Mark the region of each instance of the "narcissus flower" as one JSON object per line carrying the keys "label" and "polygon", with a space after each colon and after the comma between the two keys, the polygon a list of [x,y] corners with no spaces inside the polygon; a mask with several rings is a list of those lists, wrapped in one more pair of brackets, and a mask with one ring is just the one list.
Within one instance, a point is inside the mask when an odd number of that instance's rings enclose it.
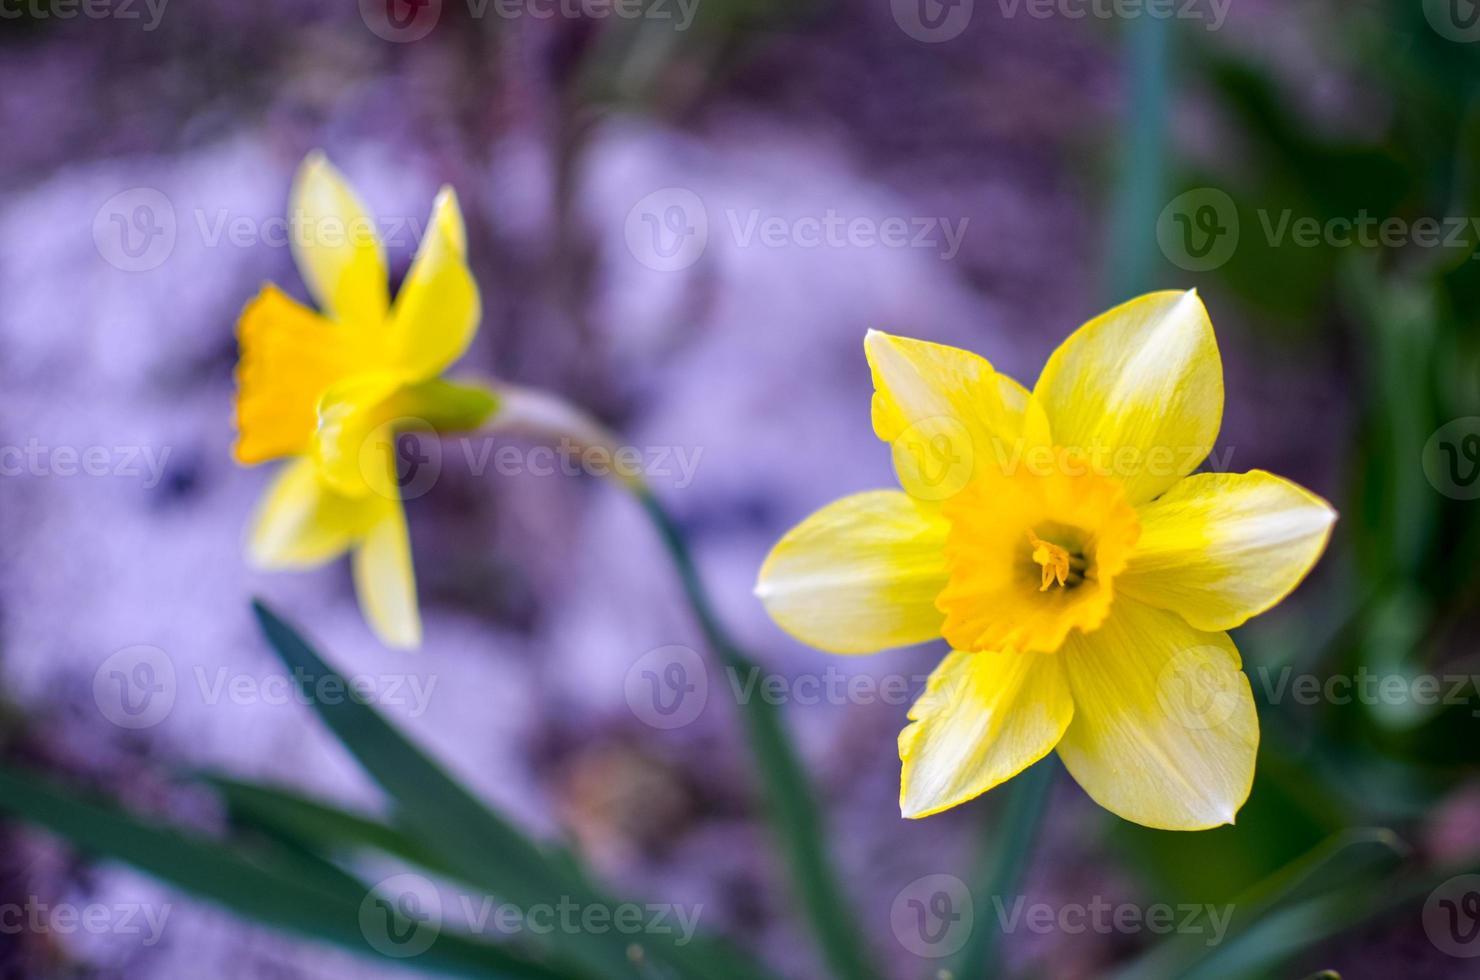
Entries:
{"label": "narcissus flower", "polygon": [[864,342],[874,381],[873,426],[890,447],[902,490],[851,495],[825,507],[785,534],[761,568],[757,591],[775,622],[802,641],[832,652],[859,654],[944,636],[953,650],[933,673],[900,738],[902,814],[924,817],[974,798],[1056,749],[1070,773],[1096,802],[1127,819],[1157,828],[1193,830],[1231,823],[1251,790],[1259,733],[1250,687],[1227,631],[1275,605],[1297,585],[1323,552],[1336,514],[1324,500],[1270,473],[1192,473],[1215,444],[1224,403],[1221,363],[1208,313],[1195,293],[1161,292],[1137,298],[1083,325],[1052,355],[1031,392],[967,351],[871,331]]}
{"label": "narcissus flower", "polygon": [[394,440],[397,429],[423,426],[446,432],[477,427],[493,410],[495,399],[488,391],[439,379],[440,373],[467,349],[480,317],[480,295],[465,260],[465,231],[455,194],[445,186],[437,195],[424,236],[399,293],[391,303],[385,253],[372,217],[340,174],[320,154],[313,154],[301,165],[291,192],[292,245],[297,265],[320,312],[298,303],[270,283],[246,306],[239,320],[235,457],[246,465],[287,457],[291,460],[268,488],[249,533],[248,556],[263,568],[300,568],[318,565],[351,551],[354,578],[363,613],[385,644],[408,649],[419,644],[421,629],[406,525],[397,477]]}

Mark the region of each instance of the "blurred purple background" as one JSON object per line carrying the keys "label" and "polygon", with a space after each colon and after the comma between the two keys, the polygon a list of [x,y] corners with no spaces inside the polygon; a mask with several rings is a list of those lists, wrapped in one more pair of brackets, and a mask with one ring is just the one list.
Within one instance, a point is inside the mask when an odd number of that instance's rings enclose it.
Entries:
{"label": "blurred purple background", "polygon": [[[652,470],[650,479],[691,531],[722,614],[772,671],[791,678],[837,672],[923,679],[942,652],[935,647],[846,660],[803,648],[774,628],[750,593],[759,561],[782,530],[833,497],[892,483],[888,452],[872,435],[863,334],[870,326],[975,349],[1026,383],[1069,330],[1105,306],[1102,200],[1122,101],[1119,50],[1106,24],[1007,15],[983,2],[957,44],[923,43],[900,27],[887,0],[761,11],[727,5],[715,26],[683,33],[597,18],[477,17],[450,0],[424,39],[385,41],[349,2],[172,3],[157,21],[32,15],[0,25],[0,120],[7,183],[0,193],[0,440],[46,462],[0,480],[0,633],[4,687],[26,755],[151,810],[214,825],[209,798],[165,777],[199,766],[278,781],[371,809],[379,798],[303,706],[209,698],[220,677],[264,678],[278,669],[249,618],[248,597],[260,593],[309,630],[346,672],[432,684],[427,702],[385,709],[491,802],[541,834],[570,833],[613,886],[635,896],[702,906],[701,926],[736,937],[790,978],[820,975],[767,846],[727,679],[715,671],[701,717],[671,732],[648,725],[625,696],[629,668],[656,647],[702,646],[651,531],[629,498],[599,479],[473,472],[484,440],[445,441],[436,486],[407,503],[426,629],[425,649],[412,656],[383,650],[360,619],[344,561],[306,575],[256,575],[241,560],[241,533],[271,468],[241,469],[230,461],[234,316],[264,279],[306,296],[286,246],[260,238],[285,213],[290,176],[308,150],[324,148],[389,230],[393,278],[404,273],[437,185],[450,182],[462,199],[485,311],[477,342],[452,373],[548,387],[590,408],[650,461],[697,460],[691,481]],[[915,878],[968,868],[981,815],[971,806],[916,824],[898,819],[896,739],[907,703],[790,705],[786,713],[827,807],[831,843],[877,957],[902,977],[922,962],[890,935],[890,903]],[[3,841],[8,892],[77,901],[169,903],[171,919],[157,944],[126,936],[12,937],[15,964],[54,954],[112,977],[333,977],[401,975],[392,969],[256,929],[113,865],[83,869],[42,836],[13,829]],[[1270,468],[1329,495],[1339,474],[1335,435],[1349,424],[1339,349],[1262,354],[1259,336],[1208,295],[1224,356],[1228,410],[1219,447],[1231,469]],[[1370,103],[1360,87],[1321,69],[1319,33],[1288,4],[1238,3],[1217,37],[1299,80],[1324,126],[1359,129]],[[1067,779],[1059,787],[1032,894],[1135,896],[1137,881],[1099,842],[1100,814]],[[846,219],[966,222],[959,251],[851,243],[770,247],[736,232],[753,215],[795,221],[834,212]],[[168,716],[135,731],[115,725],[94,695],[94,676],[110,655],[139,644],[164,650],[178,685]],[[693,263],[665,271],[628,236],[678,188],[698,196],[709,231]],[[1087,976],[1124,952],[1124,935],[1015,938],[1010,956],[1047,976]],[[173,240],[140,257],[121,253],[114,219],[149,201]],[[1180,146],[1216,154],[1222,138],[1189,98],[1174,120]],[[105,447],[107,474],[63,476],[65,448]]]}

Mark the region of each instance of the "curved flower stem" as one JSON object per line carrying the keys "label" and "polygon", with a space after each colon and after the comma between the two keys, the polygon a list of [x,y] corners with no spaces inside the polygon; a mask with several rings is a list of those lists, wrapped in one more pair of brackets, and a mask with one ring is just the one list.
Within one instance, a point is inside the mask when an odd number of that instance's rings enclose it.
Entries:
{"label": "curved flower stem", "polygon": [[[748,699],[737,705],[767,804],[766,812],[777,839],[798,900],[815,933],[831,974],[840,980],[878,980],[865,955],[865,946],[835,877],[823,841],[822,821],[799,759],[786,734],[777,708],[763,699]],[[745,676],[758,669],[753,661],[731,638],[718,617],[700,577],[682,530],[642,479],[612,474],[612,479],[633,495],[653,524],[678,573],[683,591],[708,644],[726,670]],[[487,429],[616,450],[616,439],[604,427],[574,405],[546,392],[499,383],[487,386],[498,407],[486,424]]]}
{"label": "curved flower stem", "polygon": [[[797,897],[818,939],[833,975],[844,980],[872,980],[876,975],[864,957],[864,947],[845,898],[839,890],[823,841],[822,822],[802,767],[783,728],[777,708],[763,699],[749,699],[738,706],[768,803],[767,814],[781,846]],[[734,642],[723,627],[704,588],[682,530],[647,486],[631,485],[634,494],[655,527],[678,572],[684,592],[707,641],[726,669],[745,675],[755,669],[754,663]]]}
{"label": "curved flower stem", "polygon": [[[540,440],[570,442],[582,447],[600,446],[610,449],[616,449],[616,439],[607,429],[580,409],[559,397],[538,389],[498,382],[486,385],[486,389],[492,396],[496,407],[484,427],[492,431],[514,432]],[[618,477],[630,490],[636,487],[635,481]]]}

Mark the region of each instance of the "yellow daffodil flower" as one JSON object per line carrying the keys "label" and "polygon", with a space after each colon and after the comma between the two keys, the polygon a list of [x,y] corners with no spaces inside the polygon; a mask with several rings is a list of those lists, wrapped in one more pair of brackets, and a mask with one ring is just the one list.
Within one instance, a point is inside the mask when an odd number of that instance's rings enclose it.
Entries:
{"label": "yellow daffodil flower", "polygon": [[465,257],[465,231],[455,194],[446,186],[439,192],[417,253],[393,304],[389,296],[386,256],[372,217],[340,174],[318,153],[302,164],[291,191],[290,212],[294,258],[320,313],[300,304],[269,283],[247,304],[239,320],[235,459],[244,464],[291,458],[264,495],[249,532],[248,557],[266,568],[311,568],[351,551],[353,575],[363,614],[386,645],[409,649],[419,645],[421,630],[407,530],[397,478],[394,441],[396,430],[421,426],[446,431],[477,427],[494,409],[494,396],[483,389],[453,384],[438,377],[471,343],[480,317],[480,297]]}
{"label": "yellow daffodil flower", "polygon": [[774,620],[795,637],[831,652],[857,654],[944,637],[953,650],[933,673],[900,738],[902,814],[920,818],[973,799],[1056,749],[1068,770],[1095,801],[1122,817],[1151,827],[1190,830],[1231,823],[1252,786],[1259,731],[1250,687],[1227,631],[1275,605],[1299,583],[1324,550],[1336,515],[1326,501],[1270,473],[1192,473],[1215,444],[1223,408],[1222,368],[1212,326],[1200,298],[1191,291],[1149,293],[1083,325],[1052,355],[1031,392],[967,351],[871,331],[864,342],[874,381],[873,426],[890,447],[902,491],[873,491],[842,498],[812,515],[781,538],[760,570],[757,592]]}

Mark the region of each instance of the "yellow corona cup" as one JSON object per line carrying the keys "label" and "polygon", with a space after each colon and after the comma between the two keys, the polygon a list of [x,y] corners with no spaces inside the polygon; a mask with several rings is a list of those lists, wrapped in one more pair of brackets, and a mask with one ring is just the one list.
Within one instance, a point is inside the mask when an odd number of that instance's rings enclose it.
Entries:
{"label": "yellow corona cup", "polygon": [[1200,830],[1232,822],[1251,789],[1259,735],[1257,715],[1237,649],[1225,632],[1275,605],[1295,587],[1324,551],[1336,514],[1324,500],[1270,473],[1193,473],[1215,444],[1223,408],[1222,368],[1212,326],[1201,300],[1191,291],[1149,293],[1081,326],[1051,357],[1031,392],[973,353],[871,331],[864,342],[874,381],[873,426],[890,445],[902,490],[871,491],[840,499],[812,515],[781,538],[760,571],[757,593],[776,622],[799,640],[835,653],[860,654],[944,636],[953,650],[934,672],[900,736],[902,813],[919,818],[962,803],[1006,780],[1055,749],[1077,782],[1102,806],[1136,823],[1167,829]]}
{"label": "yellow corona cup", "polygon": [[474,336],[480,314],[479,291],[466,263],[465,227],[452,189],[440,190],[416,255],[394,303],[390,299],[385,253],[372,217],[340,174],[320,154],[313,154],[302,164],[292,187],[290,209],[294,257],[318,311],[300,304],[270,284],[246,305],[239,322],[235,458],[246,465],[287,457],[289,461],[267,491],[249,532],[248,551],[251,561],[268,569],[316,566],[351,551],[355,585],[365,617],[386,644],[407,649],[419,645],[421,629],[406,525],[395,468],[394,431],[413,425],[448,431],[477,427],[494,408],[494,397],[484,390],[440,380],[440,373],[463,353]]}

